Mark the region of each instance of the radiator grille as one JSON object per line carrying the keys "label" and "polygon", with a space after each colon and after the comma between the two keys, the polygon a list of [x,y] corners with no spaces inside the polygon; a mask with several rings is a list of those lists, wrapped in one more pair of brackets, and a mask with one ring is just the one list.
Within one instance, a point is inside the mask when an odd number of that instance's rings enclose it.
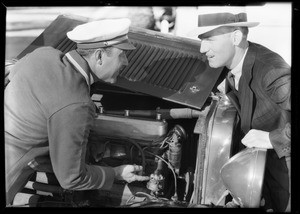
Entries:
{"label": "radiator grille", "polygon": [[222,69],[213,69],[209,67],[205,61],[205,57],[199,52],[200,45],[199,41],[160,33],[144,29],[140,29],[132,28],[129,33],[130,40],[137,48],[126,53],[129,61],[129,65],[120,71],[119,77],[116,85],[134,91],[142,92],[148,94],[188,106],[201,109],[216,82],[218,77]]}
{"label": "radiator grille", "polygon": [[157,47],[149,45],[132,42],[137,48],[137,50],[128,52],[127,56],[128,56],[129,65],[120,72],[120,76],[128,80],[133,82],[140,81],[150,85],[160,87],[171,90],[178,91],[183,85],[195,72],[201,65],[200,58],[184,52],[176,51],[167,48]]}

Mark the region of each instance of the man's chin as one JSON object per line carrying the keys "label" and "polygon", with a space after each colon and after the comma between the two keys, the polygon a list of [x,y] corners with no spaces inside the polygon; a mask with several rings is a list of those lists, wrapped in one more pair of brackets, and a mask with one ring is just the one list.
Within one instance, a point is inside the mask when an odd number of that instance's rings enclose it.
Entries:
{"label": "man's chin", "polygon": [[218,68],[222,66],[215,65],[217,64],[209,63],[209,66],[212,68]]}

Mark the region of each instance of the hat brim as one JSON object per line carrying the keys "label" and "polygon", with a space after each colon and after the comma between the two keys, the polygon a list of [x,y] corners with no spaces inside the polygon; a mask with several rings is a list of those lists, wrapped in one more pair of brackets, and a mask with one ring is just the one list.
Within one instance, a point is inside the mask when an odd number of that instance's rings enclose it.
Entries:
{"label": "hat brim", "polygon": [[239,22],[237,23],[231,23],[219,25],[210,26],[202,27],[198,27],[189,32],[188,35],[190,37],[198,37],[198,36],[213,30],[220,27],[227,26],[245,27],[254,27],[258,25],[260,23],[258,22]]}
{"label": "hat brim", "polygon": [[121,43],[113,45],[111,46],[118,48],[122,50],[133,50],[137,48],[130,43],[126,43],[128,42],[124,43]]}

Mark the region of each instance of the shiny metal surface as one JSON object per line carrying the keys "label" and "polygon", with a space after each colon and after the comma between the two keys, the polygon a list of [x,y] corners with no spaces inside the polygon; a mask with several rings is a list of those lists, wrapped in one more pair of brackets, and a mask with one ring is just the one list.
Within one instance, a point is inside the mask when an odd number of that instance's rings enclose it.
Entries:
{"label": "shiny metal surface", "polygon": [[231,194],[235,200],[239,203],[241,207],[252,208],[256,208],[260,206],[262,187],[264,176],[266,157],[266,150],[257,148],[246,148],[232,157],[221,169],[221,176],[224,184]]}
{"label": "shiny metal surface", "polygon": [[[236,116],[236,111],[229,101],[225,95],[220,99],[217,108],[214,114],[209,123],[207,131],[208,137],[204,166],[203,184],[202,199],[201,204],[209,204],[213,203],[216,204],[226,189],[220,176],[220,170],[225,163],[229,160],[230,156],[233,129],[235,124]],[[221,205],[225,205],[225,198],[218,204]]]}
{"label": "shiny metal surface", "polygon": [[219,201],[226,189],[220,176],[220,168],[229,160],[230,156],[232,137],[234,127],[236,120],[236,111],[225,95],[221,95],[220,97],[214,97],[210,107],[204,110],[202,115],[200,115],[194,130],[195,133],[199,133],[199,140],[198,144],[196,165],[193,196],[190,203],[197,204],[210,204],[219,202],[219,206],[225,205],[225,199]]}
{"label": "shiny metal surface", "polygon": [[126,116],[115,116],[103,114],[99,114],[95,119],[95,123],[92,129],[93,132],[100,136],[118,138],[127,138],[139,140],[144,141],[153,141],[159,139],[167,134],[168,129],[168,125],[166,121],[162,120],[148,119],[135,118]]}

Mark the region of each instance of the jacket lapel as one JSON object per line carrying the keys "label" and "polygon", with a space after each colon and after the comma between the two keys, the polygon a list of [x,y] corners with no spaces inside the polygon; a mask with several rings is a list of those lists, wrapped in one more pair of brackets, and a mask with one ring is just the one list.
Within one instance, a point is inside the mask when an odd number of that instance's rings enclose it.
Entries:
{"label": "jacket lapel", "polygon": [[253,67],[256,56],[256,50],[255,46],[251,43],[249,41],[249,48],[244,61],[242,71],[242,75],[240,80],[239,89],[239,93],[240,95],[239,99],[241,107],[241,129],[246,133],[250,130],[253,112],[253,93],[250,87],[250,86],[252,79],[253,71]]}
{"label": "jacket lapel", "polygon": [[224,70],[222,72],[226,73],[225,84],[225,93],[226,95],[237,110],[240,116],[240,113],[241,115],[240,108],[239,100],[236,94],[230,86],[230,84],[227,78],[227,75],[229,71],[228,68],[224,67]]}
{"label": "jacket lapel", "polygon": [[226,96],[230,99],[231,102],[237,110],[240,116],[241,114],[241,110],[238,97],[237,96],[229,85],[228,79],[226,77],[225,88],[225,92]]}

